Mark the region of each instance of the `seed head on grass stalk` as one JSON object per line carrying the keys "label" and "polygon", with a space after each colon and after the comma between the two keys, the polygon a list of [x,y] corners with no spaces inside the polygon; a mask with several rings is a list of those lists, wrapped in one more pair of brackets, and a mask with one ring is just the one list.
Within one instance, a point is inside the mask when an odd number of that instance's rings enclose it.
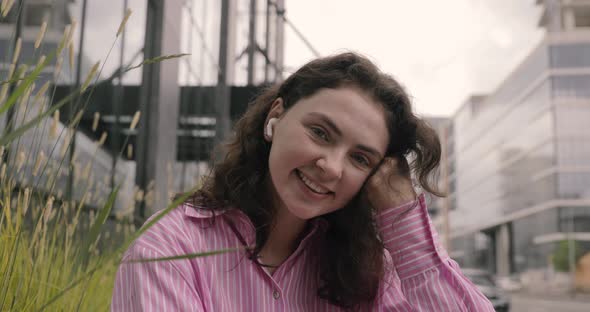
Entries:
{"label": "seed head on grass stalk", "polygon": [[25,76],[28,69],[28,65],[27,64],[23,64],[18,68],[17,75],[17,80],[16,85],[19,86],[23,81]]}
{"label": "seed head on grass stalk", "polygon": [[53,139],[57,138],[57,129],[59,121],[60,115],[60,111],[58,110],[56,110],[53,115],[53,119],[50,127],[49,136],[52,140]]}
{"label": "seed head on grass stalk", "polygon": [[46,158],[45,153],[42,151],[41,150],[35,162],[32,174],[35,178],[37,176],[42,163],[45,162]]}
{"label": "seed head on grass stalk", "polygon": [[53,209],[54,197],[52,196],[50,196],[47,201],[44,211],[44,223],[46,224],[50,221],[50,217],[51,217],[53,213]]}
{"label": "seed head on grass stalk", "polygon": [[75,134],[73,133],[73,129],[69,128],[67,128],[65,137],[64,138],[63,145],[61,146],[60,155],[61,158],[65,157],[65,155],[67,151],[68,150],[72,139]]}
{"label": "seed head on grass stalk", "polygon": [[71,162],[75,162],[77,159],[79,152],[78,150],[75,150],[72,156],[71,161]]}
{"label": "seed head on grass stalk", "polygon": [[37,65],[38,66],[42,66],[40,65],[44,63],[46,59],[46,55],[41,55],[38,60]]}
{"label": "seed head on grass stalk", "polygon": [[84,111],[83,110],[79,110],[81,111],[78,111],[72,120],[69,126],[71,128],[75,129],[77,126],[83,115]]}
{"label": "seed head on grass stalk", "polygon": [[98,126],[99,121],[100,117],[100,113],[99,112],[95,112],[94,114],[92,126],[92,131],[95,132]]}
{"label": "seed head on grass stalk", "polygon": [[[64,168],[60,166],[58,167],[59,166],[54,166],[54,168],[58,168],[53,170],[56,170],[57,176],[58,177],[62,177],[66,175],[65,173],[65,169]],[[75,161],[72,163],[76,164],[77,162]]]}
{"label": "seed head on grass stalk", "polygon": [[19,37],[16,42],[15,49],[13,55],[12,63],[15,64],[16,64],[19,58],[22,45],[22,39]]}
{"label": "seed head on grass stalk", "polygon": [[85,166],[82,172],[81,178],[85,181],[88,181],[90,174],[91,164],[90,160]]}
{"label": "seed head on grass stalk", "polygon": [[32,83],[30,87],[25,90],[24,94],[23,94],[19,103],[19,107],[25,107],[28,102],[32,91],[35,87],[35,83]]}
{"label": "seed head on grass stalk", "polygon": [[5,178],[6,172],[6,163],[2,163],[2,165],[0,171],[0,179],[3,183]]}
{"label": "seed head on grass stalk", "polygon": [[77,19],[73,18],[72,21],[70,30],[68,36],[67,41],[68,39],[68,43],[71,42],[73,42],[74,38],[74,36],[77,26]]}
{"label": "seed head on grass stalk", "polygon": [[140,189],[139,188],[135,194],[135,200],[139,202],[143,201],[144,197],[144,191]]}
{"label": "seed head on grass stalk", "polygon": [[130,130],[134,130],[136,127],[139,121],[141,114],[141,112],[140,111],[136,111],[131,122],[130,126]]}
{"label": "seed head on grass stalk", "polygon": [[48,175],[48,177],[44,186],[46,190],[47,189],[51,189],[53,184],[53,182],[57,179],[52,175]]}
{"label": "seed head on grass stalk", "polygon": [[21,172],[20,171],[22,168],[26,159],[26,154],[23,152],[25,151],[19,151],[17,154],[17,159],[16,163],[17,167],[17,172]]}
{"label": "seed head on grass stalk", "polygon": [[54,72],[53,79],[57,81],[59,76],[60,75],[63,62],[63,56],[59,56],[56,62],[56,64]]}
{"label": "seed head on grass stalk", "polygon": [[11,64],[10,64],[8,72],[8,79],[12,79],[15,72],[16,66],[16,65],[17,64],[13,63]]}
{"label": "seed head on grass stalk", "polygon": [[38,49],[45,35],[47,27],[47,21],[43,21],[38,34],[35,41],[34,48],[37,49]]}
{"label": "seed head on grass stalk", "polygon": [[[0,90],[0,103],[4,102],[5,99],[8,92],[9,86],[8,82],[7,84],[3,84]],[[13,66],[12,64],[11,66]]]}
{"label": "seed head on grass stalk", "polygon": [[[96,281],[97,279],[92,277],[97,272],[99,276],[104,273],[110,273],[114,274],[116,270],[116,266],[111,265],[107,267],[114,272],[109,272],[103,268],[108,266],[94,262],[86,268],[72,275],[70,279],[62,285],[60,283],[60,289],[56,295],[54,291],[52,294],[43,294],[39,300],[35,304],[30,306],[32,310],[39,309],[44,309],[50,305],[58,305],[62,303],[60,297],[67,292],[72,291],[75,293],[88,289],[88,290],[92,289],[84,286],[80,287],[85,281],[90,280]],[[111,264],[119,259],[114,257],[106,261]],[[131,128],[134,129],[137,125],[139,119],[139,115],[136,119],[137,120]],[[82,299],[78,304],[78,309],[82,308],[84,310],[85,305],[80,305]],[[60,107],[57,107],[53,110],[49,111],[46,115],[49,115]],[[126,229],[128,232],[132,230],[128,225]],[[72,32],[68,31],[68,38]],[[81,202],[85,202],[85,197]],[[174,203],[174,207],[179,204]],[[75,305],[71,308],[76,309]],[[69,143],[69,140],[65,140]]]}
{"label": "seed head on grass stalk", "polygon": [[62,37],[58,46],[57,53],[57,55],[61,55],[62,52],[65,46],[65,45],[69,43],[72,30],[72,26],[73,25],[69,24],[65,26],[64,31],[62,35]]}
{"label": "seed head on grass stalk", "polygon": [[14,0],[3,0],[2,5],[2,16],[3,18],[7,16],[13,6],[14,2]]}
{"label": "seed head on grass stalk", "polygon": [[50,85],[50,81],[46,81],[40,88],[34,97],[33,101],[33,105],[36,105],[41,98],[42,97],[44,96],[48,89]]}
{"label": "seed head on grass stalk", "polygon": [[81,88],[81,91],[79,92],[83,93],[89,85],[97,71],[100,64],[100,61],[98,61],[98,62],[94,64],[86,78]]}
{"label": "seed head on grass stalk", "polygon": [[105,130],[101,135],[100,139],[97,142],[97,147],[103,146],[106,141],[107,137],[107,133]]}
{"label": "seed head on grass stalk", "polygon": [[30,190],[29,188],[25,188],[23,198],[22,204],[21,208],[22,216],[25,216],[28,210],[29,206],[30,194]]}
{"label": "seed head on grass stalk", "polygon": [[120,37],[119,36],[124,30],[126,24],[129,18],[132,13],[132,10],[129,8],[127,8],[125,15],[122,21],[121,22],[117,32],[116,37]]}

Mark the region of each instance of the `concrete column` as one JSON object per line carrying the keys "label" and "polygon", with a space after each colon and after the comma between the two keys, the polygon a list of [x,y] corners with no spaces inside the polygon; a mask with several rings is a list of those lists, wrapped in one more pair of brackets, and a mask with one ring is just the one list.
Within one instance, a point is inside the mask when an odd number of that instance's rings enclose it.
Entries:
{"label": "concrete column", "polygon": [[545,0],[545,6],[547,13],[547,19],[548,17],[546,28],[549,32],[558,32],[563,30],[562,15],[562,5],[561,0]]}
{"label": "concrete column", "polygon": [[[162,62],[143,66],[142,83],[140,93],[140,108],[142,113],[137,140],[137,150],[136,184],[141,189],[147,191],[148,186],[153,186],[153,205],[149,206],[139,203],[136,211],[137,223],[140,223],[154,212],[167,206],[170,201],[171,189],[169,183],[169,176],[173,165],[176,159],[176,136],[179,104],[180,88],[178,81],[179,59],[170,59]],[[145,60],[159,56],[179,53],[180,45],[180,35],[177,30],[181,28],[181,7],[176,1],[150,0],[147,7],[146,29],[144,55]]]}
{"label": "concrete column", "polygon": [[247,85],[254,85],[255,81],[256,68],[255,55],[257,52],[257,45],[258,47],[257,38],[257,4],[256,6],[258,0],[250,0],[249,21],[249,33],[248,56],[247,79]]}
{"label": "concrete column", "polygon": [[575,24],[575,20],[574,11],[572,7],[569,6],[564,8],[563,15],[564,30],[566,31],[570,31],[576,28]]}
{"label": "concrete column", "polygon": [[507,276],[511,273],[510,262],[511,264],[510,257],[511,257],[510,250],[510,241],[511,243],[509,228],[509,224],[503,224],[498,227],[495,234],[496,236],[495,242],[496,254],[496,271],[499,276]]}
{"label": "concrete column", "polygon": [[276,66],[275,77],[275,82],[279,82],[282,81],[282,71],[284,67],[284,27],[285,23],[282,17],[285,13],[285,0],[276,0],[276,9],[277,13],[275,33],[275,62]]}
{"label": "concrete column", "polygon": [[[219,62],[218,76],[215,94],[216,122],[215,146],[223,141],[230,132],[231,128],[230,113],[230,103],[231,97],[230,88],[233,78],[235,63],[235,34],[236,4],[235,0],[222,0],[220,26]],[[223,155],[216,155],[217,159]]]}

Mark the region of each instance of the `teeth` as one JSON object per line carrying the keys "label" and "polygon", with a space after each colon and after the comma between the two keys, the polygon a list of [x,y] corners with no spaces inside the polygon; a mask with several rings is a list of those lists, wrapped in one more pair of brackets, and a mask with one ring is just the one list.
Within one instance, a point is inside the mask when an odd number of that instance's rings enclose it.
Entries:
{"label": "teeth", "polygon": [[314,191],[318,193],[325,194],[327,194],[329,191],[314,183],[306,177],[300,172],[298,170],[298,174],[304,183]]}

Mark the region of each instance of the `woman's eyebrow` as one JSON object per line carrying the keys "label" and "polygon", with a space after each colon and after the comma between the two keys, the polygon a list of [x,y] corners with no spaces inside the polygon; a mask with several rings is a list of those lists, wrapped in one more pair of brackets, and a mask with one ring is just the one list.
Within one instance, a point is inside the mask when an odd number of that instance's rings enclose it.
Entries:
{"label": "woman's eyebrow", "polygon": [[369,153],[372,154],[379,159],[383,158],[382,157],[380,153],[376,150],[370,147],[363,145],[356,145],[357,148]]}
{"label": "woman's eyebrow", "polygon": [[[312,112],[307,115],[309,115],[319,119],[325,123],[329,128],[339,136],[343,136],[341,131],[337,126],[329,117],[324,114],[317,112]],[[357,145],[356,147],[359,149],[374,155],[376,157],[380,159],[382,158],[381,154],[376,150],[375,149],[365,145]]]}
{"label": "woman's eyebrow", "polygon": [[309,115],[319,119],[326,123],[329,128],[339,136],[342,136],[342,132],[330,118],[324,114],[316,112],[310,112]]}

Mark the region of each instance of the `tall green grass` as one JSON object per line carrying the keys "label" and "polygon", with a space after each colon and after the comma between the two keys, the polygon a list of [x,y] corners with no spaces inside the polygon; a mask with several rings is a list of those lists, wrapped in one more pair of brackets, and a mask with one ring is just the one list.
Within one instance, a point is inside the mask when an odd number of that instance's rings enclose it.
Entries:
{"label": "tall green grass", "polygon": [[[12,108],[16,113],[11,121],[12,131],[4,131],[0,139],[0,154],[10,153],[0,165],[0,311],[104,311],[109,309],[115,275],[123,251],[143,232],[187,197],[189,193],[173,201],[160,216],[137,231],[132,224],[132,216],[115,214],[112,210],[119,191],[118,185],[100,207],[93,201],[88,186],[93,183],[85,172],[87,167],[92,165],[92,160],[83,171],[76,174],[87,183],[76,183],[77,187],[84,187],[82,198],[77,201],[66,199],[56,187],[56,182],[67,168],[77,168],[77,164],[66,153],[72,143],[71,136],[75,131],[94,89],[93,81],[97,80],[102,70],[98,62],[93,68],[80,87],[54,105],[39,102],[44,98],[50,103],[55,90],[50,90],[47,83],[37,89],[35,85],[41,72],[57,58],[55,70],[58,71],[69,49],[69,63],[73,65],[73,34],[75,24],[67,27],[56,51],[47,56],[39,55],[35,64],[25,64],[16,69],[17,50],[14,54],[12,70],[8,77],[3,77],[0,93],[0,116],[4,115]],[[51,153],[61,157],[60,161],[52,164],[48,159],[52,157],[43,153],[27,156],[21,149],[21,139],[25,133],[33,133],[33,145],[45,140],[56,139]],[[68,122],[64,131],[58,134],[56,128],[59,118],[59,109],[71,101],[76,101],[74,117]],[[145,65],[186,55],[176,54],[146,60],[126,71]],[[106,62],[131,13],[129,10],[120,25],[110,50],[102,64]],[[28,163],[32,169],[33,181],[23,181],[24,169]],[[108,217],[117,215],[116,225],[108,230],[106,226]],[[11,1],[3,0],[1,8],[3,14],[12,7]],[[41,28],[35,44],[36,48],[41,44],[46,26]],[[60,151],[57,143],[62,136],[66,138]],[[185,258],[203,256],[208,254],[181,255]],[[132,127],[138,124],[139,114],[135,115]],[[52,123],[48,136],[46,135],[47,123]],[[98,149],[105,139],[101,138],[96,144]],[[11,83],[14,87],[13,92],[8,92]],[[30,146],[30,151],[35,150],[35,146]],[[99,207],[93,210],[89,206]]]}

